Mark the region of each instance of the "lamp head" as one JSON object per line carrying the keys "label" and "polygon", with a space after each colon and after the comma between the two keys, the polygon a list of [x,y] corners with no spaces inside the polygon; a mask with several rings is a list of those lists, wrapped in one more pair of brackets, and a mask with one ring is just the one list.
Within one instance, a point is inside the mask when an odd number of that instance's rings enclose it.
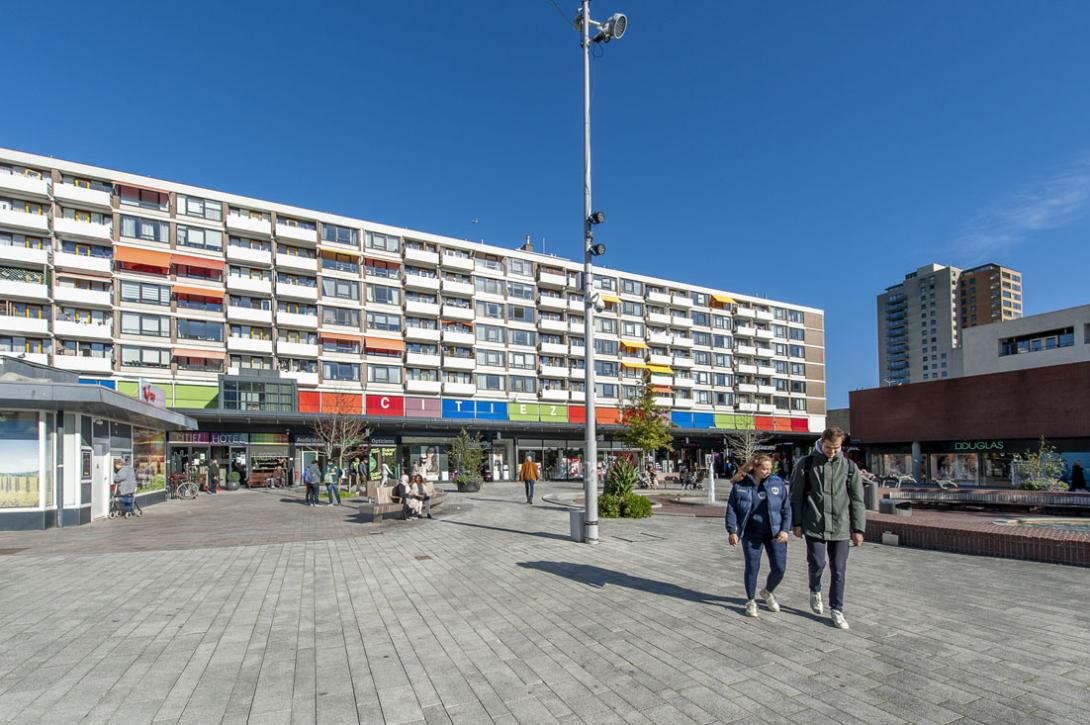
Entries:
{"label": "lamp head", "polygon": [[590,216],[590,222],[595,225],[603,223],[605,220],[605,216],[604,212],[600,211],[594,211]]}
{"label": "lamp head", "polygon": [[598,243],[590,246],[590,251],[593,256],[603,256],[606,250],[606,246],[602,243]]}
{"label": "lamp head", "polygon": [[594,36],[593,42],[608,42],[614,39],[620,39],[625,34],[627,27],[627,17],[622,13],[614,13],[608,20],[601,24],[598,34]]}

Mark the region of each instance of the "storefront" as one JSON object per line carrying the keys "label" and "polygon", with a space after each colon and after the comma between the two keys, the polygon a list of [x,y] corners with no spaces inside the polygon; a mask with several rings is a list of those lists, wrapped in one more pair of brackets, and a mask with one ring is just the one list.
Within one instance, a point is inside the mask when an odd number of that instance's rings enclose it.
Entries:
{"label": "storefront", "polygon": [[[1038,451],[1041,443],[1040,439],[984,439],[926,442],[919,445],[919,477],[927,481],[952,481],[961,486],[1000,487],[1016,487],[1020,482],[1020,468],[1014,464],[1017,455]],[[868,470],[880,477],[914,475],[914,460],[911,444],[867,445]],[[1069,475],[1073,464],[1078,460],[1085,467],[1090,466],[1090,438],[1072,438],[1068,439],[1051,439],[1047,441],[1064,463],[1065,475]]]}
{"label": "storefront", "polygon": [[194,475],[202,489],[207,485],[209,467],[214,463],[218,466],[221,485],[235,481],[244,486],[265,486],[278,465],[286,473],[290,456],[290,442],[288,433],[263,433],[196,431],[173,433],[169,438],[170,459],[169,474]]}

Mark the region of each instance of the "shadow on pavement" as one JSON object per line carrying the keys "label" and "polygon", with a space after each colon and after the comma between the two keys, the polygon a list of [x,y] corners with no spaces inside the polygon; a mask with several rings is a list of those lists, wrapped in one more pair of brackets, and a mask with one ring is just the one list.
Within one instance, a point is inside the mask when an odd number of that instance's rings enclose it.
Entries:
{"label": "shadow on pavement", "polygon": [[[495,498],[479,497],[473,497],[469,500],[493,502],[512,504],[525,508],[527,505],[524,500],[515,500]],[[533,508],[544,510],[570,510],[566,507],[550,505],[534,504]]]}
{"label": "shadow on pavement", "polygon": [[625,573],[590,565],[547,561],[518,562],[519,567],[538,570],[601,588],[607,585],[612,585],[695,602],[713,604],[729,609],[735,608],[727,605],[744,605],[745,599],[715,595],[697,591],[669,583],[630,575]]}
{"label": "shadow on pavement", "polygon": [[448,521],[442,523],[503,532],[519,534],[530,536],[560,540],[565,541],[570,541],[570,537],[555,533],[540,531],[529,531],[484,525],[458,521]]}

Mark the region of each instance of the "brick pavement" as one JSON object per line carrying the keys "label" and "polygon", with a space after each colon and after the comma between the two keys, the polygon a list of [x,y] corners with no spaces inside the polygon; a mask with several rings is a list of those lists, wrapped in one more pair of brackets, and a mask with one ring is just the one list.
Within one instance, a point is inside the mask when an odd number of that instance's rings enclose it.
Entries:
{"label": "brick pavement", "polygon": [[852,553],[846,611],[853,629],[842,633],[806,611],[802,549],[791,544],[788,576],[780,590],[785,612],[752,620],[741,617],[741,554],[725,547],[719,520],[681,517],[603,523],[603,544],[593,548],[566,541],[567,514],[558,507],[521,505],[515,484],[493,484],[436,520],[362,525],[349,508],[308,509],[275,492],[244,492],[152,507],[140,521],[105,522],[75,530],[0,535],[0,548],[24,550],[0,558],[0,721],[76,723],[480,723],[714,723],[1090,722],[1090,573],[1083,569],[869,545]]}

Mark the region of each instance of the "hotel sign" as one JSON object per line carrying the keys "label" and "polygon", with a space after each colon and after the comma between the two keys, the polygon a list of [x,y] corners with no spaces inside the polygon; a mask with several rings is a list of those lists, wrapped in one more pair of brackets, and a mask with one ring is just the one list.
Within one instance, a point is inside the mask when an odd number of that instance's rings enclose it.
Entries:
{"label": "hotel sign", "polygon": [[956,441],[954,444],[954,451],[1000,451],[1004,450],[1004,441]]}

